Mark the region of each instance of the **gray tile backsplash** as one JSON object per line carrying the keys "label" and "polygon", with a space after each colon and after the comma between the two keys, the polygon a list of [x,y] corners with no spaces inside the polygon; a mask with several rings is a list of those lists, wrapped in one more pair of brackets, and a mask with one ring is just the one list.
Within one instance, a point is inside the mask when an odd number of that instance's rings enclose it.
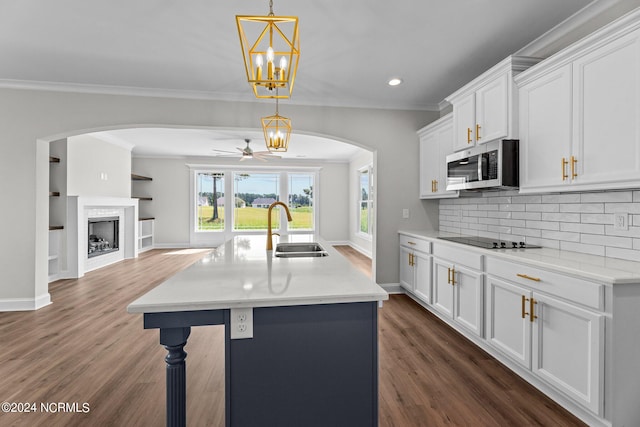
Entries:
{"label": "gray tile backsplash", "polygon": [[[508,191],[473,193],[465,193],[458,199],[441,199],[439,205],[439,223],[441,231],[509,240],[524,241],[546,247],[636,261],[640,261],[640,190],[530,195],[522,195],[515,191]],[[621,230],[614,227],[614,213],[628,213],[628,230]]]}

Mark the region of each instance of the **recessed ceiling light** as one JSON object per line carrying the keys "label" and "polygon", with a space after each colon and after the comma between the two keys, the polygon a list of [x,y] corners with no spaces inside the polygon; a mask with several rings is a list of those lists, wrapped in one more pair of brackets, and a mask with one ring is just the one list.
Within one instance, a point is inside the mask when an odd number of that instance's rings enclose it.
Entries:
{"label": "recessed ceiling light", "polygon": [[399,85],[404,81],[400,78],[393,78],[388,81],[388,85],[393,86],[397,86]]}

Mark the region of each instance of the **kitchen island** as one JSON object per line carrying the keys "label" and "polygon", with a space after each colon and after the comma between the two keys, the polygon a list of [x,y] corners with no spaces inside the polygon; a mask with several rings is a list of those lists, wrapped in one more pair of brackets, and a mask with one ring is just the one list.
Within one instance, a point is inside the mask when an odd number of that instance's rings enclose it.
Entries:
{"label": "kitchen island", "polygon": [[378,364],[377,313],[378,303],[389,298],[386,292],[354,267],[328,244],[309,235],[282,236],[281,241],[319,241],[329,256],[276,259],[265,247],[265,236],[238,236],[210,252],[199,261],[128,305],[129,313],[144,313],[144,329],[160,329],[160,343],[169,351],[166,358],[167,382],[167,426],[186,425],[185,347],[192,326],[225,325],[225,348],[211,351],[225,351],[225,417],[227,426],[286,425],[325,426],[377,426],[378,410]]}

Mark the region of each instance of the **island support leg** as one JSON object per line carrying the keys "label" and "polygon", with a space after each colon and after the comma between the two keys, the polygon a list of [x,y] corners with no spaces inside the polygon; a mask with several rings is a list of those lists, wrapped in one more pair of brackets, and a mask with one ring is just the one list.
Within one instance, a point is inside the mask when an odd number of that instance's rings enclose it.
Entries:
{"label": "island support leg", "polygon": [[160,328],[160,344],[167,348],[168,354],[165,358],[166,364],[166,427],[186,427],[186,365],[185,361],[187,354],[184,350],[184,347],[190,334],[190,327],[182,328]]}

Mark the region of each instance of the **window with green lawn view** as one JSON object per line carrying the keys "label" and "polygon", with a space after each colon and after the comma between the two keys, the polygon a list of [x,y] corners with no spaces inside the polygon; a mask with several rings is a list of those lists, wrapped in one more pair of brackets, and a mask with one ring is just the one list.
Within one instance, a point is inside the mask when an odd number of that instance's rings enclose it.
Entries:
{"label": "window with green lawn view", "polygon": [[[314,188],[315,172],[266,172],[238,171],[232,172],[200,171],[196,174],[196,205],[197,211],[196,232],[227,231],[251,231],[267,229],[268,208],[274,201],[284,201],[289,208],[292,218],[286,229],[290,231],[314,231]],[[272,229],[279,230],[281,225],[281,208],[277,205],[272,211]],[[225,194],[225,178],[233,184],[226,187],[230,194]]]}
{"label": "window with green lawn view", "polygon": [[[234,208],[234,230],[261,230],[267,228],[267,209],[274,202],[279,200],[280,177],[279,173],[236,173],[234,175],[234,190],[236,201]],[[274,208],[272,214],[272,229],[279,229],[280,221],[279,208]]]}
{"label": "window with green lawn view", "polygon": [[293,220],[289,224],[289,229],[300,230],[310,230],[314,229],[313,200],[313,196],[314,174],[306,173],[291,173],[289,176],[289,200],[288,204]]}
{"label": "window with green lawn view", "polygon": [[372,191],[373,186],[372,173],[372,168],[370,166],[359,171],[359,214],[358,218],[359,226],[359,232],[365,234],[371,235],[373,230],[372,217],[373,202]]}
{"label": "window with green lawn view", "polygon": [[196,177],[197,211],[197,222],[196,227],[197,231],[223,231],[225,227],[224,221],[225,217],[224,173],[220,172],[199,172]]}

